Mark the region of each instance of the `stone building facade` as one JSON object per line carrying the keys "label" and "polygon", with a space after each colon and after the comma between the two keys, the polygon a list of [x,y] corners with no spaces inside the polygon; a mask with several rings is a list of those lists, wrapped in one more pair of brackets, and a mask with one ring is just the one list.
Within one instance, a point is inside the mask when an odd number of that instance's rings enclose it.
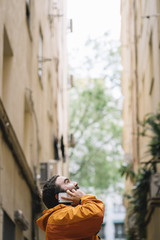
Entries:
{"label": "stone building facade", "polygon": [[68,154],[67,150],[68,142],[68,113],[67,96],[68,92],[67,75],[66,40],[66,1],[62,0],[2,0],[0,3],[0,239],[5,240],[29,240],[34,239],[39,240],[44,239],[44,234],[36,227],[35,220],[37,215],[43,207],[39,197],[41,184],[53,174],[59,174],[68,175]]}
{"label": "stone building facade", "polygon": [[[123,149],[124,147],[126,161],[131,163],[135,171],[141,162],[149,159],[144,156],[146,149],[148,139],[139,136],[140,129],[138,121],[143,121],[144,117],[147,113],[154,113],[157,111],[160,100],[160,26],[160,0],[122,0],[121,4],[122,28],[121,32],[122,48],[122,63],[123,67],[122,80],[122,89],[124,97],[123,116],[124,121],[123,142]],[[160,208],[155,208],[147,228],[147,240],[158,240],[160,236],[160,228],[158,227],[160,223]],[[130,191],[132,187],[130,182],[126,180],[126,192]]]}

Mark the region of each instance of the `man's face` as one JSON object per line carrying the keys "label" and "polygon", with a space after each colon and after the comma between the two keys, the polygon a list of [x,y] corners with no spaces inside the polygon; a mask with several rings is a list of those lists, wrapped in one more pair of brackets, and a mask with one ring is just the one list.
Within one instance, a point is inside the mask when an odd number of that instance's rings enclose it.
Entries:
{"label": "man's face", "polygon": [[67,178],[63,176],[59,176],[56,180],[56,184],[60,186],[62,190],[63,189],[65,191],[75,189],[75,190],[79,189],[78,183],[73,181],[71,181]]}

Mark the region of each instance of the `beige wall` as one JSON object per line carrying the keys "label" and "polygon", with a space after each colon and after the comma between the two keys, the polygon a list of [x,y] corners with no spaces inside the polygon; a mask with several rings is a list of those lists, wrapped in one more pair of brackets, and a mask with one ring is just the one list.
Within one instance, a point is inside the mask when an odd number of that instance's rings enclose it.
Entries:
{"label": "beige wall", "polygon": [[[124,103],[123,114],[125,123],[124,134],[124,139],[123,144],[125,151],[131,153],[136,161],[136,154],[133,150],[134,135],[133,133],[136,133],[136,125],[137,119],[143,120],[145,114],[149,112],[154,112],[157,110],[158,104],[160,100],[160,76],[159,61],[160,63],[159,54],[159,17],[151,17],[150,19],[142,18],[143,16],[152,15],[159,12],[158,5],[158,1],[127,1],[123,0],[121,5],[122,19],[122,62],[124,69],[122,76],[122,87],[124,98]],[[140,158],[143,153],[144,149],[140,149],[140,151],[138,159],[140,160]],[[133,7],[135,4],[135,8]]]}
{"label": "beige wall", "polygon": [[[31,239],[31,233],[30,228],[31,230],[32,209],[31,206],[32,202],[32,198],[30,190],[27,185],[24,179],[22,174],[18,168],[10,151],[6,144],[2,139],[2,136],[0,140],[1,150],[1,159],[2,157],[1,167],[4,171],[1,171],[1,205],[8,215],[9,215],[13,222],[14,222],[14,211],[17,210],[23,210],[23,213],[30,225],[29,230],[25,231],[24,236],[25,236],[29,239]],[[16,239],[22,239],[21,234],[22,236],[22,231],[20,231]]]}
{"label": "beige wall", "polygon": [[[123,147],[126,154],[126,160],[131,162],[136,170],[139,162],[148,160],[146,156],[144,159],[144,153],[146,149],[148,139],[140,137],[138,134],[141,130],[137,123],[137,120],[143,121],[144,117],[146,113],[155,112],[158,108],[158,104],[160,101],[160,52],[159,48],[160,36],[160,17],[155,15],[160,14],[160,4],[158,0],[147,0],[149,1],[141,0],[122,0],[121,6],[122,24],[121,36],[122,44],[122,63],[123,67],[122,80],[122,89],[124,97],[123,114],[124,123],[123,140]],[[159,240],[160,232],[158,226],[160,219],[158,213],[157,207],[148,228],[148,240]],[[126,191],[130,191],[132,187],[130,183],[126,181]],[[148,18],[145,16],[151,16]]]}
{"label": "beige wall", "polygon": [[[22,0],[2,0],[0,3],[0,94],[1,104],[4,108],[3,114],[0,112],[0,121],[2,118],[2,125],[0,125],[5,132],[5,136],[9,141],[4,138],[4,134],[1,133],[0,143],[2,151],[0,154],[0,162],[1,166],[0,171],[0,202],[2,206],[0,217],[3,221],[3,209],[7,212],[9,216],[14,222],[14,218],[13,214],[16,209],[21,209],[28,220],[30,225],[29,230],[23,233],[16,225],[16,240],[20,240],[22,235],[26,236],[28,240],[31,239],[32,207],[32,187],[27,184],[27,176],[26,180],[21,173],[21,169],[18,165],[11,148],[12,144],[10,134],[14,136],[17,154],[20,153],[22,157],[22,168],[24,167],[30,182],[35,182],[39,188],[40,162],[47,162],[54,159],[53,136],[57,137],[60,146],[61,135],[63,136],[66,156],[66,162],[63,161],[60,148],[59,151],[60,161],[54,161],[52,174],[61,174],[68,175],[68,105],[67,72],[66,41],[66,1],[62,0],[32,0],[28,1]],[[28,25],[26,14],[26,2],[29,2],[28,9],[30,13],[30,22]],[[5,126],[4,114],[9,124]],[[1,220],[0,222],[0,229],[4,228]],[[42,45],[40,45],[40,35],[42,39]],[[9,127],[9,134],[7,131],[6,126]],[[39,66],[42,71],[37,71]],[[44,235],[39,238],[43,239]]]}

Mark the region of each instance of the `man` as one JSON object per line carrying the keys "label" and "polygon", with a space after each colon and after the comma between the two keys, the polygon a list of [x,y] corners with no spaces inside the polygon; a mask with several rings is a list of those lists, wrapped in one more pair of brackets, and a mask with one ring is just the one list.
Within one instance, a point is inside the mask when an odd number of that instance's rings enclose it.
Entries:
{"label": "man", "polygon": [[[96,240],[100,239],[97,233],[100,229],[103,221],[104,209],[104,204],[93,195],[87,195],[80,191],[77,182],[70,181],[69,179],[63,176],[55,175],[51,179],[47,181],[43,188],[42,197],[44,203],[48,209],[43,212],[43,216],[38,219],[37,223],[40,228],[46,232],[46,240]],[[58,194],[61,192],[66,192],[70,197],[63,197],[64,200],[70,200],[73,202],[69,205],[65,204],[59,204],[58,199]]]}

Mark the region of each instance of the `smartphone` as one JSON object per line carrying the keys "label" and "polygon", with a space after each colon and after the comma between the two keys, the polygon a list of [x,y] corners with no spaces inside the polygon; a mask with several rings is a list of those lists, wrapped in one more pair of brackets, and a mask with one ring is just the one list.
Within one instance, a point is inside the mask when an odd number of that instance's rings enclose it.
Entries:
{"label": "smartphone", "polygon": [[67,197],[72,197],[65,192],[60,192],[58,195],[58,202],[61,203],[71,203],[74,201],[68,200],[61,198],[62,196]]}

